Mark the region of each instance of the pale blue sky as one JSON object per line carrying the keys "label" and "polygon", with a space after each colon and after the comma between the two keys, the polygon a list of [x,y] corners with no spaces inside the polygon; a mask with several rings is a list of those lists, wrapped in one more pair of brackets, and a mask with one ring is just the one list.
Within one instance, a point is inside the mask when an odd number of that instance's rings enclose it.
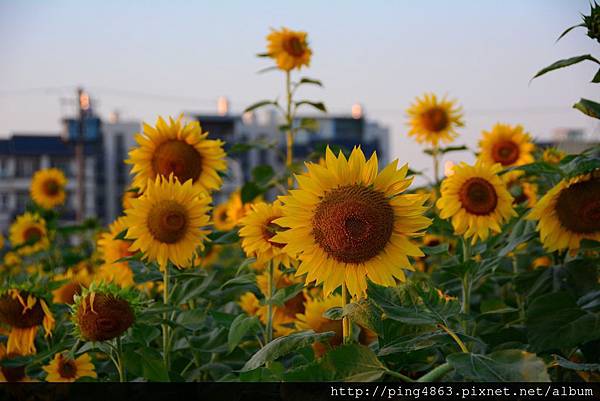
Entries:
{"label": "pale blue sky", "polygon": [[[282,77],[277,73],[257,75],[256,71],[269,65],[269,61],[253,57],[264,49],[268,28],[284,26],[307,31],[314,54],[312,65],[303,74],[323,80],[326,88],[306,90],[307,97],[324,100],[333,112],[348,112],[352,103],[361,101],[370,117],[392,128],[393,155],[421,169],[429,165],[412,140],[407,138],[404,111],[414,97],[427,90],[457,98],[464,107],[467,125],[459,142],[475,144],[481,130],[498,122],[523,123],[532,135],[546,138],[557,127],[580,127],[598,133],[599,126],[569,107],[582,96],[598,99],[599,90],[588,83],[595,72],[593,65],[580,65],[528,83],[534,72],[560,58],[598,51],[598,43],[587,38],[583,29],[574,31],[558,43],[553,42],[564,28],[580,22],[580,12],[589,12],[588,0],[426,1],[212,1],[0,1],[0,137],[14,131],[58,131],[60,117],[70,109],[59,100],[72,95],[73,87],[81,83],[99,101],[98,110],[104,116],[117,107],[125,118],[153,120],[157,114],[177,114],[184,110],[213,111],[218,95],[230,97],[234,109],[240,110],[255,100],[274,96],[281,91]],[[134,96],[129,92],[158,94],[166,97]]]}

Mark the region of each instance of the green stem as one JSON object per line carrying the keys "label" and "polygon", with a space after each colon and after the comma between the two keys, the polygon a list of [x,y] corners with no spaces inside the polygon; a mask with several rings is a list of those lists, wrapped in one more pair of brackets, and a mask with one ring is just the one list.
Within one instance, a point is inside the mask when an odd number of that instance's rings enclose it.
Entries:
{"label": "green stem", "polygon": [[446,326],[442,324],[438,324],[438,328],[439,327],[444,330],[447,334],[449,334],[457,344],[463,353],[468,353],[468,350],[464,343],[460,339],[456,334],[456,333]]}
{"label": "green stem", "polygon": [[[516,295],[515,295],[518,311],[519,309],[519,317],[522,322],[526,321],[525,320],[525,314],[524,301],[522,296],[517,292],[516,287],[513,280],[513,284],[514,290]],[[512,263],[513,271],[514,276],[513,279],[517,277],[518,271],[516,257],[516,255],[513,259]]]}
{"label": "green stem", "polygon": [[387,370],[384,372],[388,375],[401,380],[404,382],[414,382],[416,381],[400,373],[390,370],[385,369]]}
{"label": "green stem", "polygon": [[286,166],[291,175],[288,179],[288,188],[291,188],[293,184],[293,179],[291,173],[292,166],[293,160],[293,133],[292,126],[293,122],[292,105],[291,75],[290,71],[286,71],[286,108],[285,117],[287,126],[286,135]]}
{"label": "green stem", "polygon": [[[163,360],[166,370],[169,371],[169,367],[170,363],[169,359],[170,337],[170,327],[166,322],[169,318],[168,310],[163,313],[163,319],[164,321],[162,325],[163,343]],[[163,272],[163,302],[165,306],[169,306],[169,267],[168,263]]]}
{"label": "green stem", "polygon": [[434,168],[434,177],[436,187],[438,185],[440,181],[439,176],[439,144],[438,146],[437,144],[433,146],[432,155],[433,162]]}
{"label": "green stem", "polygon": [[[461,280],[462,295],[461,298],[461,312],[467,316],[470,312],[470,301],[471,289],[470,274],[469,272],[465,272]],[[470,245],[467,239],[463,238],[462,242],[463,246],[463,262],[466,263],[470,260],[471,256],[471,250]],[[467,320],[463,320],[463,326],[464,330],[468,335],[468,324]]]}
{"label": "green stem", "polygon": [[452,370],[452,366],[448,363],[445,363],[435,368],[428,373],[418,379],[417,382],[433,382],[441,378]]}
{"label": "green stem", "polygon": [[116,338],[117,346],[116,344],[117,352],[117,368],[119,375],[119,381],[121,382],[125,382],[126,380],[126,374],[125,369],[123,364],[122,349],[121,338],[120,336]]}
{"label": "green stem", "polygon": [[[348,315],[344,315],[342,320],[343,326],[342,325],[343,331],[343,344],[347,344],[351,343],[352,335],[352,325]],[[342,284],[342,307],[345,308],[348,303],[348,292],[347,287],[345,281]]]}
{"label": "green stem", "polygon": [[267,321],[265,337],[265,341],[267,344],[272,341],[273,337],[273,307],[272,302],[274,282],[274,265],[272,261],[269,261],[268,266],[267,300]]}

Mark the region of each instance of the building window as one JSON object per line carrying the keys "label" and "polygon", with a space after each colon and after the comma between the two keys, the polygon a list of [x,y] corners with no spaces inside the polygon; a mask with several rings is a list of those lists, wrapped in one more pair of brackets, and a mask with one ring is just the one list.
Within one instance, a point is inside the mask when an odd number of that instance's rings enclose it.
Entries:
{"label": "building window", "polygon": [[39,168],[40,163],[38,158],[26,157],[18,157],[16,165],[16,177],[31,177]]}
{"label": "building window", "polygon": [[73,171],[71,161],[71,159],[67,158],[51,158],[50,163],[51,167],[56,168],[60,170],[68,177],[73,177]]}
{"label": "building window", "polygon": [[0,211],[7,211],[9,208],[9,203],[8,194],[4,193],[0,193]]}
{"label": "building window", "polygon": [[22,213],[26,208],[27,204],[29,200],[29,193],[27,192],[18,192],[17,195],[17,211],[18,213]]}

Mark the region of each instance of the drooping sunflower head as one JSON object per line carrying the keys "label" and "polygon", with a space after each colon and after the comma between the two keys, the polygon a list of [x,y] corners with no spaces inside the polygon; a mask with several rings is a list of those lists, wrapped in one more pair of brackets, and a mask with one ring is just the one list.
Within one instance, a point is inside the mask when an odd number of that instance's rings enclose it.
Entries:
{"label": "drooping sunflower head", "polygon": [[279,232],[284,229],[273,222],[284,215],[280,202],[277,201],[271,204],[259,203],[252,206],[252,210],[240,221],[241,227],[239,233],[242,240],[242,247],[249,257],[256,257],[258,263],[265,264],[271,261],[276,266],[283,265],[288,267],[293,263],[293,259],[283,249],[285,245],[272,241],[272,238]]}
{"label": "drooping sunflower head", "polygon": [[209,222],[210,197],[201,189],[192,185],[191,179],[182,184],[171,176],[170,178],[158,177],[153,181],[149,181],[144,195],[132,201],[132,208],[125,210],[126,216],[123,222],[128,229],[126,238],[135,240],[130,248],[142,251],[145,259],[158,262],[162,271],[169,261],[179,268],[189,267],[192,258],[195,254],[197,249],[204,249],[203,243],[207,238],[209,231],[205,229]]}
{"label": "drooping sunflower head", "polygon": [[501,232],[501,225],[512,216],[516,215],[512,205],[513,199],[501,178],[496,174],[503,168],[498,164],[490,166],[479,161],[473,166],[462,163],[454,167],[454,174],[444,179],[441,188],[441,197],[436,204],[440,211],[440,217],[444,219],[451,218],[455,233],[471,239],[474,244],[478,239],[485,240],[489,235],[490,231]]}
{"label": "drooping sunflower head", "polygon": [[403,194],[413,180],[405,177],[408,169],[406,165],[398,170],[396,160],[378,173],[378,162],[375,152],[367,162],[361,148],[355,148],[348,160],[341,152],[337,158],[329,148],[326,156],[327,168],[313,163],[307,163],[308,172],[297,176],[299,189],[290,191],[290,196],[282,196],[284,217],[273,220],[275,224],[288,230],[278,232],[271,241],[285,244],[284,251],[299,257],[298,275],[306,275],[306,284],[315,281],[316,285],[323,283],[326,296],[345,282],[350,293],[357,298],[366,295],[367,277],[375,283],[388,286],[396,285],[394,278],[405,280],[404,269],[413,269],[407,256],[423,256],[422,252],[411,240],[431,224],[431,220],[423,216],[427,195]]}
{"label": "drooping sunflower head", "polygon": [[72,358],[64,353],[57,353],[49,364],[43,367],[43,370],[47,373],[46,382],[74,382],[80,378],[87,377],[96,378],[97,376],[93,363],[89,354],[83,354],[77,358]]}
{"label": "drooping sunflower head", "polygon": [[222,231],[227,231],[233,229],[235,226],[235,222],[229,218],[228,212],[229,208],[229,204],[226,202],[218,205],[213,209],[212,218],[213,224],[216,229]]}
{"label": "drooping sunflower head", "polygon": [[10,228],[10,242],[13,247],[19,247],[18,252],[23,255],[27,255],[47,249],[49,245],[45,220],[38,215],[27,212],[22,215],[18,216]]}
{"label": "drooping sunflower head", "polygon": [[[335,335],[328,339],[327,343],[313,343],[313,350],[316,356],[320,357],[326,353],[328,348],[333,348],[342,344],[343,336],[342,320],[332,320],[323,316],[327,310],[336,307],[340,307],[343,305],[341,296],[336,294],[326,298],[318,297],[313,298],[309,297],[305,303],[305,312],[297,315],[296,328],[299,330],[313,330],[318,333],[333,331]],[[376,335],[368,330],[361,327],[359,342],[364,345],[368,345],[376,339]]]}
{"label": "drooping sunflower head", "polygon": [[33,176],[31,184],[31,196],[35,203],[46,209],[51,209],[64,203],[66,195],[65,194],[65,187],[67,183],[67,179],[62,171],[56,168],[49,168],[47,169],[39,170]]}
{"label": "drooping sunflower head", "polygon": [[542,243],[550,251],[568,249],[573,252],[579,249],[581,240],[586,239],[600,241],[600,172],[595,172],[582,175],[569,179],[565,179],[560,182],[543,196],[527,217],[530,220],[537,220]]}
{"label": "drooping sunflower head", "polygon": [[550,148],[545,149],[542,155],[542,160],[547,163],[552,164],[558,164],[565,157],[565,153],[562,151],[554,147],[550,147]]}
{"label": "drooping sunflower head", "polygon": [[267,52],[268,56],[274,59],[277,65],[281,70],[288,71],[295,69],[299,69],[303,66],[309,66],[312,52],[308,45],[306,32],[298,31],[293,31],[283,27],[281,30],[272,30],[267,37],[268,42],[267,47]]}
{"label": "drooping sunflower head", "polygon": [[439,99],[435,94],[429,93],[425,93],[422,98],[417,98],[407,111],[410,121],[409,123],[410,127],[409,135],[414,136],[418,143],[428,143],[435,147],[440,143],[451,143],[457,136],[456,128],[464,126],[462,111],[456,104],[456,102],[445,98]]}
{"label": "drooping sunflower head", "polygon": [[479,143],[480,150],[479,159],[486,164],[491,165],[498,163],[505,167],[518,166],[534,162],[533,153],[535,146],[532,142],[528,133],[526,133],[521,125],[511,126],[512,125],[498,123],[493,127],[491,131],[483,131],[482,138]]}
{"label": "drooping sunflower head", "polygon": [[537,201],[537,186],[535,183],[527,181],[523,176],[525,172],[519,171],[511,171],[502,175],[502,178],[505,183],[507,188],[513,197],[514,199],[513,204],[515,205],[526,204],[528,208],[534,207]]}
{"label": "drooping sunflower head", "polygon": [[191,180],[194,187],[207,191],[217,190],[221,185],[222,180],[218,173],[226,169],[225,154],[222,141],[208,139],[208,133],[203,133],[197,120],[183,125],[180,117],[176,120],[170,118],[168,123],[159,116],[155,128],[145,123],[143,129],[143,134],[136,134],[136,140],[139,145],[128,153],[130,157],[126,162],[133,165],[131,173],[135,175],[132,185],[144,191],[149,180],[154,181],[158,176],[168,177],[172,175],[181,183]]}
{"label": "drooping sunflower head", "polygon": [[113,284],[101,283],[93,283],[89,288],[84,290],[80,296],[75,297],[75,303],[71,306],[72,320],[75,324],[77,336],[87,341],[107,341],[120,336],[132,326],[135,320],[135,310],[139,304],[136,293],[121,288]]}
{"label": "drooping sunflower head", "polygon": [[20,355],[27,355],[34,354],[36,350],[34,343],[35,337],[37,333],[38,326],[43,326],[46,332],[46,336],[50,335],[55,323],[54,317],[44,298],[30,291],[15,287],[0,292],[0,323],[3,323],[11,327],[7,345],[7,351],[9,354],[14,352]]}

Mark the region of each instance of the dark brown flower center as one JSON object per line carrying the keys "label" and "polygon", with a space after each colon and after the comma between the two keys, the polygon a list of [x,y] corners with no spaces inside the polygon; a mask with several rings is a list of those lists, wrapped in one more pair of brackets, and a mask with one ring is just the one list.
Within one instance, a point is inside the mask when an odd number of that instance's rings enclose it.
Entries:
{"label": "dark brown flower center", "polygon": [[147,223],[150,232],[155,239],[161,242],[169,244],[176,243],[186,235],[188,223],[188,216],[185,207],[175,201],[166,200],[152,206],[148,214]]}
{"label": "dark brown flower center", "polygon": [[493,185],[483,178],[474,177],[467,180],[462,186],[459,193],[459,197],[462,205],[469,213],[477,215],[486,215],[492,212],[496,209],[498,198]]}
{"label": "dark brown flower center", "polygon": [[563,226],[574,232],[585,234],[600,232],[600,178],[596,178],[591,180],[578,183],[562,190],[559,195],[556,204],[556,211],[559,220]]}
{"label": "dark brown flower center", "polygon": [[495,162],[500,163],[504,166],[512,165],[518,160],[520,155],[520,151],[519,147],[515,142],[508,140],[502,140],[494,144],[492,148],[492,157]]}
{"label": "dark brown flower center", "polygon": [[435,132],[439,132],[444,130],[447,128],[449,121],[446,111],[438,107],[434,107],[429,109],[421,114],[422,125],[429,131]]}
{"label": "dark brown flower center", "polygon": [[65,378],[69,378],[69,379],[77,377],[77,368],[74,360],[66,358],[61,356],[58,363],[58,372],[61,377]]}
{"label": "dark brown flower center", "polygon": [[315,240],[326,253],[337,261],[347,263],[364,263],[380,253],[388,243],[393,230],[394,218],[394,211],[383,193],[374,190],[360,185],[350,185],[337,188],[326,193],[317,207],[313,220],[313,235]]}
{"label": "dark brown flower center", "polygon": [[52,179],[49,179],[44,182],[43,189],[46,195],[50,196],[54,196],[58,195],[61,189],[61,187],[58,182]]}
{"label": "dark brown flower center", "polygon": [[271,238],[275,236],[279,232],[284,230],[282,227],[272,222],[279,217],[273,217],[268,223],[263,226],[263,238],[273,246],[278,248],[282,248],[286,245],[271,241]]}
{"label": "dark brown flower center", "polygon": [[26,243],[35,243],[39,241],[42,237],[43,234],[40,228],[35,226],[31,226],[33,227],[28,227],[25,231],[23,235]]}
{"label": "dark brown flower center", "polygon": [[[81,334],[84,339],[91,341],[106,341],[117,337],[124,333],[133,323],[135,319],[134,313],[131,307],[127,301],[109,294],[96,293],[93,304],[91,307],[89,294],[82,302],[77,311],[77,318]],[[82,307],[85,301],[86,308]]]}
{"label": "dark brown flower center", "polygon": [[[44,312],[42,308],[39,299],[32,308],[23,313],[24,309],[19,300],[7,294],[0,297],[0,322],[10,325],[11,327],[22,328],[29,328],[43,324]],[[26,304],[29,294],[26,292],[22,291],[20,294],[22,299]]]}
{"label": "dark brown flower center", "polygon": [[170,140],[161,144],[155,149],[152,161],[152,165],[156,174],[168,177],[172,173],[182,184],[191,178],[195,182],[199,177],[202,171],[202,157],[198,151],[191,145],[185,142],[178,140]]}
{"label": "dark brown flower center", "polygon": [[282,48],[289,54],[294,57],[300,57],[304,55],[305,49],[305,44],[301,41],[299,37],[295,36],[292,36],[283,41]]}

